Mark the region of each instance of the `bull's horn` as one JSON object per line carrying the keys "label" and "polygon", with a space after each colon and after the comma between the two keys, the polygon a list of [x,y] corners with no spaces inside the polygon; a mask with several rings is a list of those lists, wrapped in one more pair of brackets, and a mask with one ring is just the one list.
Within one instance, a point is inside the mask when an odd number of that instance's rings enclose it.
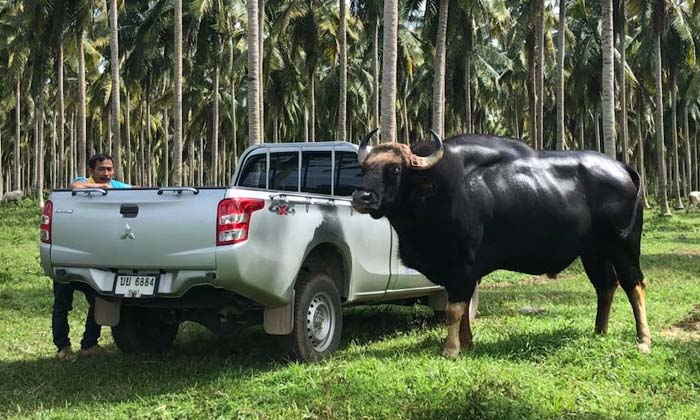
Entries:
{"label": "bull's horn", "polygon": [[440,137],[434,130],[430,129],[431,134],[434,140],[435,145],[433,153],[430,155],[425,157],[413,156],[412,162],[412,166],[416,169],[421,170],[426,170],[431,168],[435,165],[441,160],[444,155],[444,149],[442,141]]}
{"label": "bull's horn", "polygon": [[371,151],[372,147],[369,144],[370,140],[374,134],[378,131],[378,128],[375,128],[368,133],[365,137],[360,144],[358,152],[358,160],[361,166]]}

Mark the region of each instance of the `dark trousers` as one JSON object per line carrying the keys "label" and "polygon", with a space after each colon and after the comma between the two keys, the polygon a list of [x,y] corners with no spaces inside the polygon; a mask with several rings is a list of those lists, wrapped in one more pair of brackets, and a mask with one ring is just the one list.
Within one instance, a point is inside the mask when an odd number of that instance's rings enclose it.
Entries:
{"label": "dark trousers", "polygon": [[89,304],[89,308],[85,324],[85,329],[81,343],[81,348],[84,349],[91,347],[97,344],[101,331],[101,326],[95,322],[94,313],[95,293],[89,289],[76,288],[73,284],[64,284],[53,282],[53,288],[54,300],[52,314],[52,327],[53,341],[57,348],[59,350],[66,346],[70,346],[68,314],[72,309],[73,295],[76,290],[83,292]]}

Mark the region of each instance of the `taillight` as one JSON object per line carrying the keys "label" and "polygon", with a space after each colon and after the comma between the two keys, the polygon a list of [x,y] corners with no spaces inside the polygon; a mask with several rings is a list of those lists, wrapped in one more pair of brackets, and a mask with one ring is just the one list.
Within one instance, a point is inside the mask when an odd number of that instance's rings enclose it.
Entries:
{"label": "taillight", "polygon": [[248,239],[251,216],[253,212],[264,208],[265,202],[263,199],[246,198],[229,198],[220,201],[218,205],[217,218],[217,227],[216,231],[217,237],[217,246],[228,245],[243,242]]}
{"label": "taillight", "polygon": [[47,200],[44,205],[41,216],[40,223],[40,240],[44,243],[51,244],[52,215],[53,203],[49,200]]}

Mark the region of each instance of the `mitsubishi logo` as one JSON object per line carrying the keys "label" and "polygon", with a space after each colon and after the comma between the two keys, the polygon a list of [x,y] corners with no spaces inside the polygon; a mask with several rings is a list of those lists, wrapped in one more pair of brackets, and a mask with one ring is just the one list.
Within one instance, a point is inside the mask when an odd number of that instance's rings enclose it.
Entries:
{"label": "mitsubishi logo", "polygon": [[129,239],[133,240],[135,239],[135,235],[136,234],[132,233],[130,225],[127,223],[125,227],[125,230],[120,237],[120,239]]}

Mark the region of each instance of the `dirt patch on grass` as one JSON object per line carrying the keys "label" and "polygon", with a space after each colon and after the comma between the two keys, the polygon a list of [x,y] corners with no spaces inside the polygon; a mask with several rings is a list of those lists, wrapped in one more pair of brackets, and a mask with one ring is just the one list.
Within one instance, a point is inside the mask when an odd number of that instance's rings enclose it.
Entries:
{"label": "dirt patch on grass", "polygon": [[661,331],[660,333],[662,337],[684,341],[700,341],[700,305],[695,305],[688,315],[688,316],[678,322],[670,327]]}
{"label": "dirt patch on grass", "polygon": [[693,257],[700,256],[700,249],[695,250],[695,249],[691,250],[687,250],[677,251],[677,254],[681,256],[686,256]]}
{"label": "dirt patch on grass", "polygon": [[498,289],[516,286],[533,285],[543,285],[563,281],[565,281],[574,277],[573,275],[559,275],[561,274],[551,277],[547,275],[530,276],[521,280],[515,281],[489,281],[487,280],[481,283],[480,288],[483,289]]}

